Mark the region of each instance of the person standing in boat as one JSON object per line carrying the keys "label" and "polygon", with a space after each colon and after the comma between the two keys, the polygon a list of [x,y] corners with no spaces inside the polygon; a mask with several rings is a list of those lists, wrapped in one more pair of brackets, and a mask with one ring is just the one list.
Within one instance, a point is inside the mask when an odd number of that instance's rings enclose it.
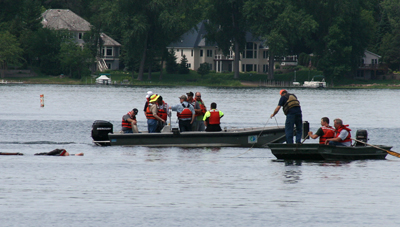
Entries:
{"label": "person standing in boat", "polygon": [[200,109],[195,109],[195,118],[193,129],[195,131],[205,131],[205,127],[204,120],[203,121],[204,116],[207,111],[207,110],[204,103],[201,98],[201,94],[200,92],[196,92],[195,95],[195,100],[198,105],[199,105]]}
{"label": "person standing in boat", "polygon": [[155,133],[157,128],[158,122],[159,121],[165,123],[165,120],[164,120],[158,116],[158,107],[156,103],[158,99],[160,96],[156,94],[153,94],[150,98],[149,105],[146,110],[146,115],[148,126],[148,132],[151,133]]}
{"label": "person standing in boat", "polygon": [[138,112],[139,111],[135,108],[134,108],[122,117],[122,129],[123,133],[138,133],[137,123],[136,116]]}
{"label": "person standing in boat", "polygon": [[337,146],[351,146],[351,132],[350,134],[351,129],[348,128],[348,125],[343,125],[343,121],[340,119],[338,118],[334,120],[334,126],[336,130],[335,133],[335,137],[330,139],[326,139],[325,145],[326,144]]}
{"label": "person standing in boat", "polygon": [[[195,112],[195,116],[201,111],[199,103],[194,99],[194,93],[192,92],[188,92],[190,93],[186,93],[187,97],[187,102],[193,106]],[[193,121],[192,127],[192,131],[199,131],[197,130],[198,126],[198,122],[196,118],[197,117],[195,117]]]}
{"label": "person standing in boat", "polygon": [[212,102],[210,107],[210,111],[207,111],[204,116],[203,120],[206,127],[208,127],[204,130],[208,132],[215,131],[222,131],[222,130],[220,126],[220,120],[224,115],[222,111],[215,109],[217,108],[217,104],[214,102]]}
{"label": "person standing in boat", "polygon": [[157,99],[158,111],[158,116],[164,120],[164,122],[160,121],[158,121],[157,132],[161,132],[161,131],[167,123],[166,124],[169,114],[169,108],[168,104],[164,102],[162,96],[159,96],[158,101]]}
{"label": "person standing in boat", "polygon": [[192,131],[192,125],[194,120],[195,114],[195,112],[193,106],[187,102],[187,98],[185,94],[178,98],[180,98],[180,104],[174,105],[176,106],[171,106],[170,109],[177,112],[177,116],[179,121],[179,126],[180,132],[191,131]]}
{"label": "person standing in boat", "polygon": [[146,112],[148,105],[149,107],[149,102],[150,98],[153,94],[153,93],[152,91],[148,91],[146,96],[146,100],[143,111],[146,117]]}
{"label": "person standing in boat", "polygon": [[286,116],[285,128],[286,138],[286,144],[293,144],[293,138],[294,124],[296,127],[296,143],[301,143],[302,131],[302,113],[299,101],[295,95],[289,93],[283,88],[280,92],[281,97],[279,101],[278,105],[274,111],[274,112],[270,117],[274,117],[279,111],[282,106],[284,113]]}
{"label": "person standing in boat", "polygon": [[329,119],[328,117],[325,117],[321,118],[321,126],[314,135],[311,131],[309,133],[308,131],[308,136],[313,139],[315,139],[319,137],[319,143],[321,144],[325,144],[325,142],[327,139],[334,138],[335,129],[331,126],[329,126]]}

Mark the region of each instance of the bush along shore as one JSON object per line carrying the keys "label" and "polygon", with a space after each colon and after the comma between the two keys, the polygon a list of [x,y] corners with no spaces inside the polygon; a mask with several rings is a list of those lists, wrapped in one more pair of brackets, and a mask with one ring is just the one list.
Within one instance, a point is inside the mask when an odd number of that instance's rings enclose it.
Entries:
{"label": "bush along shore", "polygon": [[[150,76],[147,72],[143,77],[143,80],[137,80],[137,73],[118,71],[108,71],[103,74],[105,74],[112,80],[111,85],[140,86],[194,86],[227,87],[288,87],[295,86],[292,82],[299,82],[300,86],[306,81],[310,80],[317,75],[322,75],[322,72],[314,70],[300,69],[299,71],[287,72],[277,71],[274,76],[274,80],[267,80],[267,74],[258,74],[255,72],[241,73],[236,80],[232,72],[222,73],[211,72],[205,75],[201,75],[194,71],[190,71],[189,74],[168,74],[164,72],[161,76],[159,72],[153,72]],[[53,76],[43,75],[38,75],[31,77],[15,78],[17,77],[7,77],[0,79],[4,83],[46,84],[60,84],[85,85],[96,84],[96,78],[104,73],[97,74],[79,79],[74,79],[64,75]],[[400,88],[400,80],[358,80],[345,78],[340,80],[326,81],[329,88],[387,88],[396,89]]]}

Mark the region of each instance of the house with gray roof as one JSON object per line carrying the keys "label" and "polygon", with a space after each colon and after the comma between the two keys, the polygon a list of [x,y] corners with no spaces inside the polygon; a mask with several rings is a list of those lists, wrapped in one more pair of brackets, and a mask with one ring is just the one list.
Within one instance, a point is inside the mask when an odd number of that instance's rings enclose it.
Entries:
{"label": "house with gray roof", "polygon": [[[173,49],[179,63],[184,54],[188,60],[188,67],[192,70],[197,70],[202,63],[208,63],[211,70],[215,70],[216,72],[233,71],[234,52],[232,49],[228,55],[224,55],[215,43],[207,42],[205,36],[207,33],[204,25],[205,21],[203,21],[194,28],[184,34],[178,42],[172,43],[166,48]],[[246,43],[244,52],[240,57],[240,66],[239,68],[240,72],[249,72],[253,71],[259,73],[267,73],[269,65],[268,60],[269,60],[268,53],[269,48],[264,45],[264,41],[254,36],[248,31],[246,34]],[[283,61],[287,60],[288,63],[290,59],[291,64],[297,64],[297,57],[284,59]]]}
{"label": "house with gray roof", "polygon": [[[69,31],[73,39],[78,45],[83,46],[84,42],[83,37],[85,33],[90,31],[91,27],[90,23],[76,14],[70,10],[66,9],[50,9],[45,11],[42,15],[42,25],[47,28],[57,30],[64,30]],[[103,33],[101,33],[100,36],[103,41],[103,48],[101,52],[101,56],[97,60],[96,66],[96,70],[103,71],[106,69],[116,70],[119,69],[119,60],[121,45],[110,37]]]}

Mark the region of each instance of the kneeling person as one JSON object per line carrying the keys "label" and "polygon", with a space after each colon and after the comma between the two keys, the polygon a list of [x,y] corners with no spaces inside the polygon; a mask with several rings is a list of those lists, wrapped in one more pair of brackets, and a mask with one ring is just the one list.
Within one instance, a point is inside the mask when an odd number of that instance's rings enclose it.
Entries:
{"label": "kneeling person", "polygon": [[205,131],[209,131],[207,132],[214,131],[222,131],[221,127],[220,126],[220,119],[224,116],[223,112],[216,109],[217,105],[215,102],[211,103],[211,110],[206,112],[203,119],[204,121],[204,125],[207,127]]}
{"label": "kneeling person", "polygon": [[122,117],[122,131],[125,133],[138,133],[137,123],[136,116],[137,115],[138,111],[135,107],[134,109],[126,114]]}

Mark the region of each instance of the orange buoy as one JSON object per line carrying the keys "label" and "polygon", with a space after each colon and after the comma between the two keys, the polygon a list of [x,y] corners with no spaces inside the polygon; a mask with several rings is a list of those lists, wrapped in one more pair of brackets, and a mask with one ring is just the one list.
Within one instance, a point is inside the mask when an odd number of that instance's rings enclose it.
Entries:
{"label": "orange buoy", "polygon": [[43,107],[44,107],[44,94],[41,94],[40,97],[40,106]]}

